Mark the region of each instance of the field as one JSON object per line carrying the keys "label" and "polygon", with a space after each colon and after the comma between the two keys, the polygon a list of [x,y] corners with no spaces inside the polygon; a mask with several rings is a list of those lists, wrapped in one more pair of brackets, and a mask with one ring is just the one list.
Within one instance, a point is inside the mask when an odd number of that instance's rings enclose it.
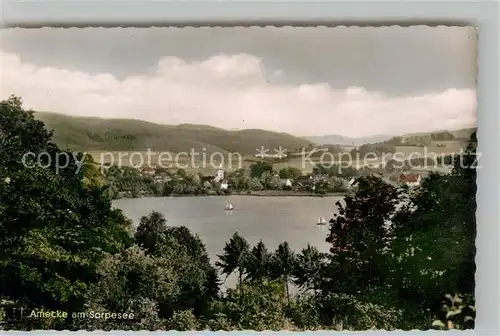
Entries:
{"label": "field", "polygon": [[467,146],[467,142],[463,141],[453,140],[448,141],[439,141],[431,143],[429,146],[422,147],[412,146],[395,146],[395,152],[402,153],[406,158],[410,155],[416,156],[419,155],[423,156],[427,155],[431,155],[444,156],[454,154],[459,154],[461,150],[465,150]]}
{"label": "field", "polygon": [[[251,156],[240,156],[236,154],[217,155],[213,154],[202,154],[190,157],[186,155],[176,155],[176,153],[166,152],[128,151],[88,151],[87,153],[91,155],[97,163],[103,164],[123,166],[130,166],[138,168],[146,166],[153,166],[176,170],[180,168],[193,173],[213,174],[218,167],[222,165],[227,171],[233,171],[240,168],[245,168],[256,162],[261,160]],[[316,164],[320,163],[326,166],[332,166],[340,161],[336,158],[330,155],[326,155],[321,158],[317,157],[308,159],[298,156],[280,160],[269,160],[277,170],[287,167],[292,167],[300,169],[304,174],[311,173]],[[381,160],[367,160],[366,164],[378,165]],[[348,165],[349,161],[345,159],[342,164],[344,167]],[[359,168],[364,164],[353,164],[354,167]]]}
{"label": "field", "polygon": [[[102,164],[124,166],[129,166],[139,168],[146,166],[155,166],[175,170],[181,168],[188,172],[208,174],[213,174],[218,167],[222,165],[227,171],[233,171],[237,169],[247,167],[260,160],[251,156],[240,156],[235,154],[219,155],[200,155],[191,157],[184,155],[180,155],[176,156],[176,153],[165,152],[155,153],[144,151],[87,151],[97,163]],[[280,169],[286,167],[294,167],[303,171],[303,173],[310,173],[315,165],[305,160],[303,164],[301,157],[290,158],[273,164],[276,169]],[[311,162],[318,163],[317,159]],[[329,161],[324,161],[327,165]]]}

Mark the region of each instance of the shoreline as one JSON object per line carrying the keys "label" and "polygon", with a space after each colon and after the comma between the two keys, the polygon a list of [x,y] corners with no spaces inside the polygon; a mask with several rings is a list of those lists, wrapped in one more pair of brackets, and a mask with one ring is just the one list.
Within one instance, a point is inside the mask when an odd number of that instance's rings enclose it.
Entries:
{"label": "shoreline", "polygon": [[345,196],[351,194],[348,192],[331,192],[323,194],[318,194],[310,192],[302,192],[284,191],[266,190],[261,191],[252,191],[251,193],[241,192],[236,192],[232,194],[227,196],[246,196],[267,197],[267,196],[272,197],[328,197],[341,196]]}
{"label": "shoreline", "polygon": [[[136,199],[155,197],[159,198],[180,197],[228,197],[241,196],[264,197],[316,197],[320,198],[327,197],[342,197],[347,196],[351,194],[350,192],[331,192],[323,194],[318,194],[310,192],[302,192],[270,190],[263,190],[261,191],[252,191],[249,193],[246,191],[236,191],[230,194],[214,194],[210,195],[204,194],[172,194],[168,196],[147,196],[135,197]],[[122,198],[113,199],[113,201],[123,199],[134,199],[134,197],[122,197]]]}

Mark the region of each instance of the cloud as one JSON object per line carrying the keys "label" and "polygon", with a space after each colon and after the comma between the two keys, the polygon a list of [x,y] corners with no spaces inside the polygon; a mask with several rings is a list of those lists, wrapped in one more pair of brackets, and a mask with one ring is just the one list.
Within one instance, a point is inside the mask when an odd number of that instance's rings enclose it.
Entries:
{"label": "cloud", "polygon": [[274,130],[300,135],[340,134],[350,136],[365,136],[375,134],[390,134],[460,128],[476,124],[476,95],[474,90],[450,88],[446,91],[417,96],[389,96],[381,92],[370,92],[360,87],[334,88],[326,83],[305,83],[301,85],[292,85],[274,79],[286,77],[286,73],[279,70],[271,74],[266,74],[262,65],[263,60],[248,54],[217,55],[203,61],[187,62],[177,57],[164,57],[158,63],[154,72],[129,76],[121,80],[108,73],[94,74],[25,63],[15,54],[0,52],[1,99],[6,99],[11,93],[21,96],[26,107],[42,111],[60,112],[71,115],[96,116],[107,118],[132,118],[167,124],[188,123],[208,124],[224,128],[258,128]]}

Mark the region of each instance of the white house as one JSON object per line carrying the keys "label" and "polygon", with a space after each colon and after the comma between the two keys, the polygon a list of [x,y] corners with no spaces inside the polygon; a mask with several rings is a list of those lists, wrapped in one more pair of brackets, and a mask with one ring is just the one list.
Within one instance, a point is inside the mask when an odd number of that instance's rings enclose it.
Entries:
{"label": "white house", "polygon": [[352,188],[356,188],[358,186],[358,182],[356,178],[351,178],[351,179],[348,183],[348,187],[352,189]]}
{"label": "white house", "polygon": [[222,182],[223,178],[224,180],[225,173],[224,169],[221,164],[220,167],[216,170],[216,174],[214,180],[214,181],[218,183],[218,182]]}
{"label": "white house", "polygon": [[291,188],[292,186],[292,180],[290,179],[282,179],[278,180],[280,181],[280,186],[284,188]]}

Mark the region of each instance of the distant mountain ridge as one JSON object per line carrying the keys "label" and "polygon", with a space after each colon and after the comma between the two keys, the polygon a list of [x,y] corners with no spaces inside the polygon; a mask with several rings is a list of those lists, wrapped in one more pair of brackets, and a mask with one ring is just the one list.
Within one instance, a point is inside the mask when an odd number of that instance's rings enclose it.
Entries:
{"label": "distant mountain ridge", "polygon": [[304,138],[320,145],[326,145],[328,144],[333,145],[350,146],[348,145],[360,146],[366,144],[375,144],[389,142],[400,142],[401,144],[410,143],[414,144],[418,143],[420,144],[432,141],[449,141],[453,140],[468,141],[469,137],[477,128],[462,128],[464,129],[441,131],[412,133],[404,134],[400,136],[386,135],[377,135],[365,137],[354,138],[338,135],[309,136]]}
{"label": "distant mountain ridge", "polygon": [[216,152],[225,155],[230,152],[236,152],[242,155],[255,155],[258,147],[264,146],[271,153],[280,146],[291,151],[302,147],[306,147],[310,144],[308,140],[288,134],[256,129],[250,129],[230,131],[207,125],[186,124],[172,125],[164,125],[133,119],[107,119],[95,117],[87,117],[71,116],[49,112],[35,112],[35,118],[44,122],[48,129],[54,130],[53,140],[61,147],[81,151],[105,150],[110,151],[146,151],[149,147],[153,151],[166,151],[174,153],[189,152],[193,149],[197,152],[205,152],[209,154]]}
{"label": "distant mountain ridge", "polygon": [[304,138],[319,145],[333,144],[347,146],[352,145],[359,146],[364,144],[373,143],[377,143],[387,141],[395,136],[389,135],[375,135],[366,137],[362,137],[356,138],[338,135],[330,134],[331,135],[315,136],[308,136]]}

